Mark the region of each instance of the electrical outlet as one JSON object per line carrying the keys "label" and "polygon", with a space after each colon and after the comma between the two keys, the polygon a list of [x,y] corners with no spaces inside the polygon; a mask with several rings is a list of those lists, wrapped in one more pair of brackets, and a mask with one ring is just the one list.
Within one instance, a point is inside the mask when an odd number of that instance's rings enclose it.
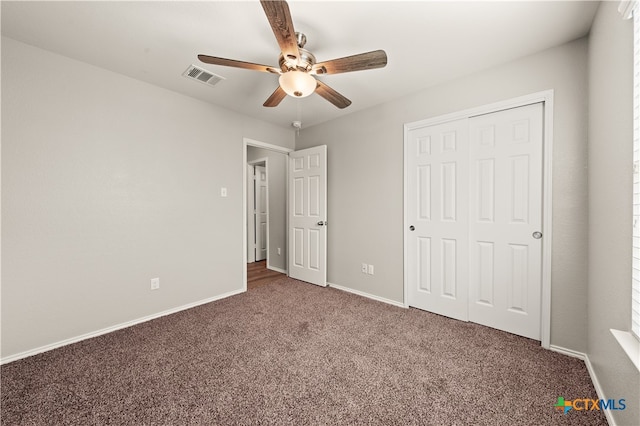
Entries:
{"label": "electrical outlet", "polygon": [[367,272],[367,267],[368,265],[364,263],[362,263],[361,266],[361,272],[366,274]]}
{"label": "electrical outlet", "polygon": [[368,265],[368,268],[367,273],[370,275],[374,275],[374,266],[372,265]]}
{"label": "electrical outlet", "polygon": [[152,279],[151,280],[151,290],[156,290],[160,288],[160,283],[159,278],[154,278]]}
{"label": "electrical outlet", "polygon": [[280,255],[281,255],[281,249],[279,246],[277,249],[277,254]]}
{"label": "electrical outlet", "polygon": [[221,187],[220,194],[221,197],[227,197],[228,191],[227,193],[227,188],[225,187]]}

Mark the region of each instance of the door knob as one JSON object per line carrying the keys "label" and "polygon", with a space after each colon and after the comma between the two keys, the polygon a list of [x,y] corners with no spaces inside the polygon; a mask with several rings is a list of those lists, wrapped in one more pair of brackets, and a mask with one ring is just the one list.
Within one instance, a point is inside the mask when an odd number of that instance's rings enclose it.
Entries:
{"label": "door knob", "polygon": [[410,231],[414,231],[415,230],[415,226],[411,225],[409,228]]}
{"label": "door knob", "polygon": [[532,233],[532,237],[536,239],[541,239],[543,235],[541,232],[537,231],[536,231]]}
{"label": "door knob", "polygon": [[328,223],[325,221],[320,221],[316,224],[319,226],[324,226]]}

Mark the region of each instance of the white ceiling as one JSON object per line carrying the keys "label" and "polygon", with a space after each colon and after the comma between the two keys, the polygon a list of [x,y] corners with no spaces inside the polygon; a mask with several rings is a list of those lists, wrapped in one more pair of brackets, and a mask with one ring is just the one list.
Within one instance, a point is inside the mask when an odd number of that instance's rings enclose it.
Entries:
{"label": "white ceiling", "polygon": [[[308,41],[305,47],[322,61],[383,48],[388,54],[387,68],[321,77],[323,81],[353,101],[351,106],[342,111],[315,94],[303,99],[285,98],[277,108],[266,108],[261,105],[277,86],[277,75],[199,63],[196,55],[203,54],[277,66],[279,51],[278,46],[261,6],[257,1],[161,1],[116,2],[71,1],[67,2],[1,1],[2,35],[254,117],[288,128],[293,120],[302,120],[303,128],[406,95],[417,90],[431,86],[576,39],[588,34],[598,3],[591,1],[501,1],[497,2],[357,1],[289,1],[295,30],[305,33]],[[213,88],[181,76],[191,63],[227,78]]]}

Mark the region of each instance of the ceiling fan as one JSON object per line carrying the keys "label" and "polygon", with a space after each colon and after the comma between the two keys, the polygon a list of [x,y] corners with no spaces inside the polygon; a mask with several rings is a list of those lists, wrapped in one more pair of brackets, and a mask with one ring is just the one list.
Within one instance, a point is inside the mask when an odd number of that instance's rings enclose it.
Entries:
{"label": "ceiling fan", "polygon": [[233,67],[279,74],[279,85],[262,106],[269,107],[276,107],[287,95],[300,98],[308,96],[315,92],[339,108],[345,108],[351,105],[351,101],[321,81],[315,78],[316,75],[325,75],[372,69],[381,68],[387,65],[387,57],[383,49],[317,63],[314,55],[304,48],[307,39],[304,34],[295,32],[287,2],[282,0],[260,0],[262,6],[281,50],[279,58],[279,67],[270,66],[247,62],[204,55],[198,55],[200,61],[209,64]]}

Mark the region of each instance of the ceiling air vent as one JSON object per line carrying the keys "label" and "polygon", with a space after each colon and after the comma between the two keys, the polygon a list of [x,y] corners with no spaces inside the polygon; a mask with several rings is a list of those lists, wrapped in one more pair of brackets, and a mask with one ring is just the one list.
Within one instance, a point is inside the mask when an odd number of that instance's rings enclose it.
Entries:
{"label": "ceiling air vent", "polygon": [[200,82],[211,86],[215,86],[219,82],[225,78],[200,68],[194,65],[190,65],[186,71],[182,75],[188,78],[193,79]]}

